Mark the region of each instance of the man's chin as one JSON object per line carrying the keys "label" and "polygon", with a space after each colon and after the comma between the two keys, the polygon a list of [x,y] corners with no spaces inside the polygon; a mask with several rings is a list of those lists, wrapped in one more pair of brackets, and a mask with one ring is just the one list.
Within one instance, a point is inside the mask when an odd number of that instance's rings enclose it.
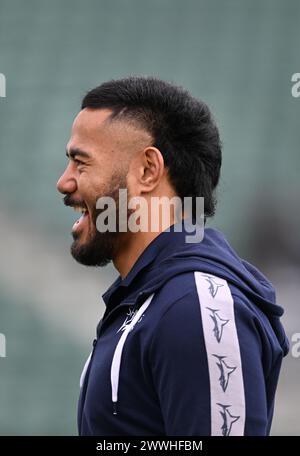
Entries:
{"label": "man's chin", "polygon": [[104,239],[104,235],[102,239],[96,238],[89,241],[85,242],[80,241],[80,237],[76,238],[73,242],[70,250],[73,257],[77,262],[81,264],[86,266],[90,266],[103,267],[110,263],[112,259],[112,245],[109,241],[109,239]]}

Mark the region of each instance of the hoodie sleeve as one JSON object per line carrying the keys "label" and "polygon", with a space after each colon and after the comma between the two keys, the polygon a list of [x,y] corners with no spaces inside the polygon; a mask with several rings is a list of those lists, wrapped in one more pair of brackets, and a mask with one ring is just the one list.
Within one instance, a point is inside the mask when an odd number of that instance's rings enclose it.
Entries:
{"label": "hoodie sleeve", "polygon": [[[217,435],[224,436],[245,434],[252,435],[264,434],[265,426],[262,422],[266,419],[264,379],[261,363],[261,347],[258,335],[246,313],[236,311],[228,285],[220,280],[217,282],[225,288],[219,294],[218,299],[210,293],[206,295],[207,288],[202,276],[197,278],[198,290],[190,292],[171,304],[164,314],[155,330],[150,349],[150,359],[154,384],[157,392],[165,426],[166,435],[196,436]],[[254,423],[246,424],[246,401],[242,367],[241,352],[248,376],[246,383],[249,387],[248,395],[250,420]],[[242,334],[241,342],[244,347],[240,347],[240,338],[237,334]]]}
{"label": "hoodie sleeve", "polygon": [[210,391],[207,360],[199,310],[193,303],[195,299],[194,293],[189,293],[172,304],[161,319],[155,331],[151,346],[150,355],[154,384],[158,395],[164,422],[166,435],[210,435],[210,422],[208,418],[210,411]]}

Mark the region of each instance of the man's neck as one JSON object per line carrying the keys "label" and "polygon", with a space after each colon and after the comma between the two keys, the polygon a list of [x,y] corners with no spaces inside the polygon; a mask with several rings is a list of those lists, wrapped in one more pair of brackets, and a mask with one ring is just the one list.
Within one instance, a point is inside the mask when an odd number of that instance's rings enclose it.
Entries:
{"label": "man's neck", "polygon": [[164,226],[160,226],[159,230],[154,232],[150,231],[145,232],[139,231],[135,233],[127,233],[127,238],[125,242],[122,242],[121,246],[117,254],[113,260],[113,264],[118,271],[123,280],[130,271],[138,259],[151,242],[157,237],[164,231],[175,223],[175,221],[171,215],[170,219],[170,223]]}
{"label": "man's neck", "polygon": [[147,247],[162,231],[158,232],[144,232],[130,233],[130,237],[127,242],[123,244],[123,248],[119,251],[116,257],[114,258],[113,263],[115,267],[118,271],[123,280],[130,271],[138,259]]}

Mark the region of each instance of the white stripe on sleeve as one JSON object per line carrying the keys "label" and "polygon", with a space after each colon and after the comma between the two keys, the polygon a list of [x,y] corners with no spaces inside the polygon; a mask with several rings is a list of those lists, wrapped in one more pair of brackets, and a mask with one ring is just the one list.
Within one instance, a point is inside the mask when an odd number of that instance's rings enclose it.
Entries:
{"label": "white stripe on sleeve", "polygon": [[234,312],[234,302],[228,285],[226,281],[211,274],[198,272],[194,272],[201,313],[204,337],[208,361],[211,404],[211,435],[235,436],[244,435],[245,417],[245,398],[240,351]]}

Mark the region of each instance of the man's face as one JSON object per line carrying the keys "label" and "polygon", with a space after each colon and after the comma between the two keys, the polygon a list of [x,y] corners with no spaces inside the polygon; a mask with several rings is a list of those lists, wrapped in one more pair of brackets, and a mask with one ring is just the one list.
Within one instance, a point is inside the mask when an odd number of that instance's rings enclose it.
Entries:
{"label": "man's face", "polygon": [[127,176],[130,163],[135,151],[139,149],[145,139],[142,133],[121,122],[111,122],[107,119],[111,115],[111,110],[103,109],[99,110],[83,109],[77,116],[73,124],[71,135],[66,150],[69,161],[66,169],[57,184],[58,190],[65,195],[64,200],[65,204],[73,207],[83,213],[73,226],[72,233],[74,241],[71,247],[71,252],[74,258],[79,262],[86,265],[103,266],[113,259],[121,244],[126,242],[126,233],[111,232],[99,233],[96,228],[96,218],[100,211],[96,209],[96,202],[99,197],[110,196],[115,200],[118,210],[118,192],[120,188],[127,188]]}

